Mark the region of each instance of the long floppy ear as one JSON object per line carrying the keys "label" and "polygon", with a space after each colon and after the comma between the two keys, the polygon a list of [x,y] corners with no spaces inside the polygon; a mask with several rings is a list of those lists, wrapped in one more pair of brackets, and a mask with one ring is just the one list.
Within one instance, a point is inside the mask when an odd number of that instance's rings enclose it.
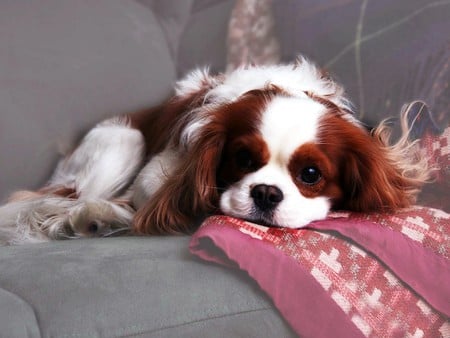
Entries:
{"label": "long floppy ear", "polygon": [[420,159],[417,155],[417,147],[408,141],[408,130],[404,129],[402,137],[395,144],[389,145],[390,131],[383,122],[370,133],[363,129],[338,117],[329,117],[325,124],[329,124],[323,130],[332,130],[332,135],[325,136],[328,142],[336,142],[333,146],[334,158],[339,167],[339,184],[343,194],[334,204],[335,208],[364,212],[379,211],[389,211],[408,206],[415,202],[420,186],[427,181],[429,174],[425,159]]}
{"label": "long floppy ear", "polygon": [[208,69],[198,69],[191,72],[184,78],[177,82],[175,89],[175,96],[158,109],[157,114],[143,114],[134,116],[133,122],[141,129],[147,141],[148,156],[150,157],[168,147],[182,148],[183,153],[181,162],[178,166],[146,204],[138,209],[134,221],[134,230],[138,233],[149,234],[186,233],[192,229],[195,217],[210,210],[218,196],[215,179],[217,166],[220,159],[223,143],[222,134],[211,129],[213,124],[204,126],[200,121],[204,120],[202,107],[208,104],[205,100],[206,94],[221,81],[221,75],[213,76],[209,75]]}
{"label": "long floppy ear", "polygon": [[224,136],[220,133],[216,133],[210,130],[205,132],[193,146],[181,164],[156,193],[148,203],[137,211],[134,220],[134,229],[137,233],[146,234],[170,234],[191,233],[195,228],[196,217],[215,210],[219,197],[216,180],[216,173],[220,160],[224,143]]}

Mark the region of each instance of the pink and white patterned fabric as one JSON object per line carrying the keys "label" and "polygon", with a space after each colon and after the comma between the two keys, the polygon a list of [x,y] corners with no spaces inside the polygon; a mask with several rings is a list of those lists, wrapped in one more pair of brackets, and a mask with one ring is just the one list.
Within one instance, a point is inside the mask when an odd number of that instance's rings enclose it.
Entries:
{"label": "pink and white patterned fabric", "polygon": [[297,333],[303,337],[450,337],[450,215],[440,210],[418,206],[389,214],[363,214],[344,212],[332,213],[326,220],[314,222],[307,228],[298,230],[266,227],[225,216],[213,216],[207,219],[193,237],[190,246],[191,252],[206,260],[240,268],[248,273],[272,299],[275,305]]}
{"label": "pink and white patterned fabric", "polygon": [[450,125],[439,135],[434,135],[431,133],[424,133],[421,138],[419,145],[423,156],[429,159],[429,166],[437,169],[434,173],[433,182],[425,186],[420,196],[420,203],[439,208],[450,212]]}

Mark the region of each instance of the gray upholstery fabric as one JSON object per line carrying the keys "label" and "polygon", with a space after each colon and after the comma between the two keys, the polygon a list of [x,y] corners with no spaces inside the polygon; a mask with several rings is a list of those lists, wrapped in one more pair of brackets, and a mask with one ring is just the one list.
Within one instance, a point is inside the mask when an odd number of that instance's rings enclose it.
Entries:
{"label": "gray upholstery fabric", "polygon": [[142,4],[149,7],[153,12],[158,13],[157,18],[166,37],[171,53],[173,60],[175,60],[181,35],[182,35],[185,27],[191,15],[192,9],[193,11],[194,0],[188,0],[178,1],[174,7],[174,1],[148,0],[137,0]]}
{"label": "gray upholstery fabric", "polygon": [[39,337],[39,331],[43,337],[122,337],[127,336],[160,337],[288,337],[293,335],[270,302],[247,276],[235,269],[229,269],[199,261],[188,253],[188,237],[176,237],[142,238],[130,237],[88,240],[63,241],[20,247],[0,248],[0,337]]}
{"label": "gray upholstery fabric", "polygon": [[228,20],[235,1],[213,0],[205,0],[201,1],[196,1],[196,5],[192,8],[192,14],[187,24],[178,48],[177,63],[177,72],[179,76],[185,75],[186,71],[190,70],[196,67],[201,67],[208,66],[213,72],[224,71],[226,64],[226,41],[228,30]]}
{"label": "gray upholstery fabric", "polygon": [[0,288],[0,328],[2,337],[41,337],[38,323],[32,307],[25,301],[18,296]]}

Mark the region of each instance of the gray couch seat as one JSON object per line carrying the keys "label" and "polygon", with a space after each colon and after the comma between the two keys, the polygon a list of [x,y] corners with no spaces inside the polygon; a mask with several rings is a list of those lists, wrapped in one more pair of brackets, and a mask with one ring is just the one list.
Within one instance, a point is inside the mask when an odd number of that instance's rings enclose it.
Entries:
{"label": "gray couch seat", "polygon": [[127,337],[131,336],[158,337],[283,337],[294,335],[270,301],[246,274],[236,269],[226,268],[203,262],[191,255],[188,250],[189,236],[177,237],[128,237],[54,242],[18,247],[1,248],[0,271],[0,337]]}

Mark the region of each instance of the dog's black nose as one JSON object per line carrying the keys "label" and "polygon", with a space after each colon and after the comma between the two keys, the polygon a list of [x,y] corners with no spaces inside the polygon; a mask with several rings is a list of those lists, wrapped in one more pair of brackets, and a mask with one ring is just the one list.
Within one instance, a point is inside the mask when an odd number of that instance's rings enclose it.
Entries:
{"label": "dog's black nose", "polygon": [[250,192],[250,196],[253,198],[255,205],[259,207],[263,211],[267,211],[273,209],[282,201],[284,197],[282,191],[278,187],[271,185],[260,184],[253,187]]}

